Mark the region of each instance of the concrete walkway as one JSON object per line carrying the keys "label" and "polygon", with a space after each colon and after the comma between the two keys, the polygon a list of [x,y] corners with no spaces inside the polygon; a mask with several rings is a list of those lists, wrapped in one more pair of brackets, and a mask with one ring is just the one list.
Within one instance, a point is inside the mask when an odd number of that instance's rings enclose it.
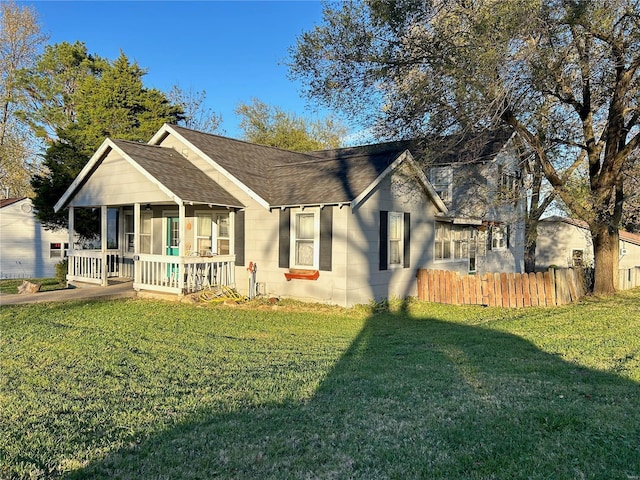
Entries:
{"label": "concrete walkway", "polygon": [[52,302],[65,301],[88,300],[107,300],[119,298],[133,298],[137,296],[137,292],[133,288],[131,280],[126,282],[115,282],[107,287],[95,286],[92,285],[30,294],[0,294],[0,305],[13,305]]}

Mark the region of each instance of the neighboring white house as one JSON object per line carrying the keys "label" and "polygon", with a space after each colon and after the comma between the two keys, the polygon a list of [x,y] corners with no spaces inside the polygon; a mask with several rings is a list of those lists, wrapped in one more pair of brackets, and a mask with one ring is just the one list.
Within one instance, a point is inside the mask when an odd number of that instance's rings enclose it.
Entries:
{"label": "neighboring white house", "polygon": [[[594,258],[592,237],[588,225],[583,221],[557,216],[541,219],[538,226],[538,236],[536,250],[536,269],[545,270],[552,266],[563,268],[572,267],[593,266]],[[619,235],[619,269],[625,269],[640,266],[640,235],[627,232],[620,230]]]}
{"label": "neighboring white house", "polygon": [[9,198],[0,200],[0,278],[42,278],[55,276],[55,265],[64,258],[65,251],[69,248],[68,241],[68,234],[66,230],[54,231],[47,230],[36,220],[31,199],[24,197],[19,198]]}
{"label": "neighboring white house", "polygon": [[181,294],[199,290],[210,284],[234,285],[244,295],[257,286],[258,292],[348,306],[384,298],[416,295],[416,269],[433,268],[476,273],[496,269],[511,272],[522,271],[524,229],[519,202],[513,200],[520,176],[509,149],[509,132],[490,132],[470,142],[461,138],[449,147],[428,151],[433,158],[431,170],[425,173],[421,160],[426,152],[414,142],[396,142],[316,152],[293,152],[249,143],[165,124],[147,144],[107,139],[57,203],[56,210],[69,208],[69,229],[73,232],[75,210],[82,208],[100,209],[103,236],[100,251],[71,249],[68,280],[106,285],[109,277],[133,277],[133,289]]}

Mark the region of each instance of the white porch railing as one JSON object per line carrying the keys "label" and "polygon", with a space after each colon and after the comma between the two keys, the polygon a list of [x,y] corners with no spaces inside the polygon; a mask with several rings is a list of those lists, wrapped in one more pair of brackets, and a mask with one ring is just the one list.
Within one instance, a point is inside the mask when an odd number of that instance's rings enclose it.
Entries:
{"label": "white porch railing", "polygon": [[68,281],[74,281],[106,285],[109,277],[134,277],[133,289],[179,294],[192,293],[213,285],[221,285],[235,287],[235,255],[218,255],[209,257],[191,256],[180,257],[143,254],[135,255],[133,259],[122,256],[119,251],[108,251],[104,253],[98,250],[69,250],[68,255]]}
{"label": "white porch railing", "polygon": [[221,285],[235,287],[235,255],[219,255],[208,257],[190,256],[182,257],[141,254],[134,257],[135,266],[134,289],[150,290],[168,293],[182,294],[196,292],[212,285]]}
{"label": "white porch railing", "polygon": [[68,269],[67,280],[106,285],[108,278],[120,276],[120,252],[116,250],[109,250],[105,252],[98,250],[68,250]]}

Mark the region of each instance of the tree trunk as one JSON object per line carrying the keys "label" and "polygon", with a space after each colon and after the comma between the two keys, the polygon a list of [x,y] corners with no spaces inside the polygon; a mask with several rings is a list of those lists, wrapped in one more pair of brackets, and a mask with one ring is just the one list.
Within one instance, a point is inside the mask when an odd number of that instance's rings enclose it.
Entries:
{"label": "tree trunk", "polygon": [[592,235],[594,251],[595,273],[593,293],[599,295],[608,295],[615,292],[615,287],[614,274],[617,275],[617,268],[614,270],[617,266],[618,236],[615,232],[612,233],[609,228],[598,225],[596,229],[592,225]]}
{"label": "tree trunk", "polygon": [[533,243],[528,243],[525,245],[524,256],[524,263],[525,273],[531,273],[535,272],[536,264],[536,247],[537,243],[534,239]]}

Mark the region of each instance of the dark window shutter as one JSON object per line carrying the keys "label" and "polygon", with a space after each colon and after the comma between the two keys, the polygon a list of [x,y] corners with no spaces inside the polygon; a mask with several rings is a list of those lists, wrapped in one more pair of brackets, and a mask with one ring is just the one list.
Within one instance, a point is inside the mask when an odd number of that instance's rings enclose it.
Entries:
{"label": "dark window shutter", "polygon": [[505,234],[506,236],[506,247],[509,248],[510,248],[510,230],[510,225],[507,225]]}
{"label": "dark window shutter", "polygon": [[490,224],[487,229],[487,251],[491,251],[492,249],[492,244],[493,228]]}
{"label": "dark window shutter", "polygon": [[403,245],[404,243],[403,262],[404,260],[403,267],[406,268],[410,268],[410,213],[406,212],[404,214],[404,238]]}
{"label": "dark window shutter", "polygon": [[289,268],[290,256],[290,210],[282,209],[279,212],[279,268]]}
{"label": "dark window shutter", "polygon": [[379,270],[388,270],[388,245],[387,247],[388,239],[388,211],[380,211],[379,239]]}
{"label": "dark window shutter", "polygon": [[234,221],[234,248],[236,259],[235,265],[239,266],[245,266],[245,211],[236,211]]}
{"label": "dark window shutter", "polygon": [[333,212],[333,207],[328,206],[321,209],[320,212],[320,229],[319,262],[319,269],[323,271],[331,271],[332,267],[332,234]]}

